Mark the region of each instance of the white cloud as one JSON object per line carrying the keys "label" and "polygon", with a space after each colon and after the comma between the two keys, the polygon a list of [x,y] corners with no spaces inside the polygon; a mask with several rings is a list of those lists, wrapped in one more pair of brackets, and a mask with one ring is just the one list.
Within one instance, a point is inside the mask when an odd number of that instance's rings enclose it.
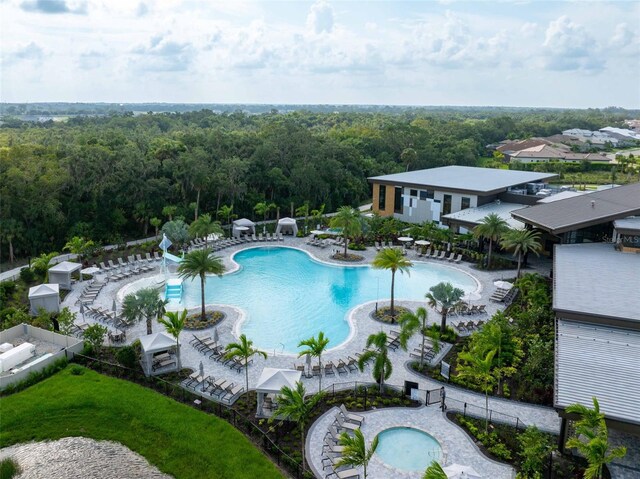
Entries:
{"label": "white cloud", "polygon": [[130,51],[134,56],[133,66],[137,69],[153,71],[183,71],[189,68],[195,56],[195,52],[191,44],[187,42],[182,42],[172,38],[171,33],[167,33],[157,35],[151,38],[147,44],[137,46]]}
{"label": "white cloud", "polygon": [[29,42],[28,44],[18,46],[14,49],[3,53],[2,57],[3,67],[7,67],[13,64],[24,62],[30,62],[39,63],[43,60],[44,52],[42,48],[37,44],[33,42]]}
{"label": "white cloud", "polygon": [[87,3],[82,0],[26,0],[21,3],[21,8],[26,11],[47,14],[63,14],[67,13],[78,14],[87,14]]}
{"label": "white cloud", "polygon": [[308,28],[317,34],[326,33],[332,33],[334,26],[334,12],[332,6],[323,0],[320,0],[313,4],[307,17],[307,24]]}
{"label": "white cloud", "polygon": [[609,43],[610,47],[614,48],[617,52],[627,56],[635,57],[636,63],[640,61],[640,38],[640,34],[626,23],[621,23],[616,26],[614,34]]}
{"label": "white cloud", "polygon": [[568,16],[562,16],[550,22],[545,35],[545,39],[543,44],[545,56],[543,63],[548,70],[566,71],[570,70],[595,71],[603,70],[605,64],[605,59],[598,44],[583,26],[572,22]]}

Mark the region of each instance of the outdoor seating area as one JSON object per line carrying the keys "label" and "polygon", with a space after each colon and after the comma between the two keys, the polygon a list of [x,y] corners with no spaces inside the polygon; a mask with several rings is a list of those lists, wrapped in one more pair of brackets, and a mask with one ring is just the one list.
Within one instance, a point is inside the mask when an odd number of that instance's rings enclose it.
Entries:
{"label": "outdoor seating area", "polygon": [[464,322],[466,321],[461,321],[453,324],[454,327],[459,334],[463,335],[470,334],[475,331],[479,330],[485,323],[485,321],[480,320],[476,322],[472,321]]}
{"label": "outdoor seating area", "polygon": [[193,378],[190,376],[186,381],[185,386],[190,388],[218,401],[230,404],[239,396],[244,392],[244,387],[221,377],[216,379],[214,376],[203,377],[199,374]]}
{"label": "outdoor seating area", "polygon": [[505,303],[505,305],[510,305],[516,298],[519,292],[518,288],[514,288],[504,289],[498,287],[495,292],[491,295],[490,300],[491,301]]}
{"label": "outdoor seating area", "polygon": [[322,449],[322,465],[324,469],[330,468],[331,470],[324,478],[335,477],[342,479],[351,478],[360,478],[359,473],[356,469],[345,466],[342,467],[338,466],[341,456],[344,451],[344,447],[340,445],[340,435],[343,433],[351,433],[360,427],[365,420],[364,416],[348,412],[343,403],[339,408],[332,423],[324,437]]}
{"label": "outdoor seating area", "polygon": [[270,242],[284,242],[284,237],[282,233],[264,233],[266,234],[260,233],[257,237],[254,232],[252,235],[246,234],[240,234],[235,237],[210,240],[206,240],[203,238],[197,238],[191,241],[188,248],[190,250],[199,249],[207,247],[215,251],[219,251],[231,247],[249,243]]}
{"label": "outdoor seating area", "polygon": [[137,258],[132,255],[128,257],[126,263],[121,257],[117,259],[117,264],[112,260],[108,260],[108,266],[104,261],[97,265],[93,265],[106,275],[105,281],[120,281],[138,275],[150,272],[154,270],[161,258],[157,253],[152,257],[149,252],[144,259],[138,253]]}

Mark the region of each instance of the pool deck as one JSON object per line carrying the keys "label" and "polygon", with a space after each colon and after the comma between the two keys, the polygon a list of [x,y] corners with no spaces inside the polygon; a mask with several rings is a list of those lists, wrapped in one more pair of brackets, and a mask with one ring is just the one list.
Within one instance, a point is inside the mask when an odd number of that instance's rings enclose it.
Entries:
{"label": "pool deck", "polygon": [[[449,423],[434,405],[428,408],[387,410],[367,414],[371,416],[363,430],[367,436],[378,427],[421,424],[425,431],[442,440],[448,453],[447,464],[454,458],[474,464],[473,460],[485,461],[460,429]],[[322,363],[352,356],[364,348],[366,339],[370,334],[398,328],[372,320],[369,315],[375,309],[375,303],[367,303],[353,309],[350,314],[354,332],[350,340],[324,354]],[[558,433],[560,422],[555,409],[490,397],[489,408],[516,417],[526,424],[534,424],[546,431]],[[244,387],[244,373],[234,371],[197,351],[189,343],[194,331],[183,331],[180,337],[182,365],[197,371],[201,360],[206,375],[226,379]],[[468,263],[453,264],[446,261],[422,260],[410,252],[409,259],[416,261],[433,262],[441,265],[455,267],[472,275],[479,281],[482,298],[474,303],[487,305],[488,314],[463,317],[467,320],[489,319],[503,304],[487,300],[494,290],[493,281],[516,276],[514,271],[487,272],[474,270]],[[286,238],[284,243],[255,243],[228,248],[218,253],[230,272],[238,266],[230,259],[235,252],[253,246],[283,246],[294,247],[308,252],[317,260],[335,264],[345,264],[331,259],[332,247],[320,248],[306,245],[304,239]],[[165,278],[156,270],[140,277],[128,284],[121,282],[106,285],[93,305],[111,309],[113,300],[118,298],[118,308],[123,294],[147,286],[156,285]],[[422,390],[441,388],[443,383],[418,375],[407,367],[410,358],[408,353],[400,349],[390,353],[394,371],[388,383],[402,387],[405,380],[417,382]],[[295,364],[304,364],[304,358],[267,350],[268,358],[255,357],[249,368],[249,388],[255,386],[264,367],[293,368]],[[244,314],[240,309],[226,305],[207,305],[207,307],[222,310],[227,316],[217,327],[221,345],[237,340],[235,325]],[[348,387],[355,382],[372,383],[371,368],[367,367],[363,372],[356,371],[346,374],[322,377],[323,389],[333,386]],[[464,402],[484,408],[484,395],[446,385],[447,399]],[[146,334],[145,322],[143,321],[127,329],[127,344]],[[313,435],[309,443],[310,462],[314,464],[320,460],[322,440],[317,441]],[[75,303],[83,286],[75,286],[62,305],[78,313],[78,307]],[[370,478],[390,477],[382,471],[383,465],[373,462]],[[308,392],[318,391],[318,378],[302,378]],[[370,263],[376,253],[374,247],[360,253],[364,258],[363,265]],[[400,305],[415,308],[427,304],[413,301],[396,301]],[[439,324],[440,315],[430,309],[428,322]],[[326,425],[321,420],[313,426],[313,431],[326,433]],[[409,352],[420,345],[420,340],[417,335],[409,341]],[[505,466],[495,466],[497,472],[494,477],[512,477],[504,473]],[[213,328],[197,331],[200,336],[212,336]],[[154,321],[153,332],[164,331],[163,327]],[[84,322],[92,323],[97,322],[85,314]],[[456,439],[448,439],[441,434],[443,430],[447,431],[446,435]],[[459,447],[464,449],[458,453],[454,451]],[[79,313],[77,322],[83,321]],[[380,301],[379,307],[386,302]]]}

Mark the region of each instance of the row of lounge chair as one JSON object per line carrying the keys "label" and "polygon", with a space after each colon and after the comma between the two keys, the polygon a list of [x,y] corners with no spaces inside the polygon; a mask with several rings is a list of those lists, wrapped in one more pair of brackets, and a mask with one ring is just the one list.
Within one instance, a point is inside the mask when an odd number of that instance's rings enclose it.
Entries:
{"label": "row of lounge chair", "polygon": [[470,333],[480,329],[485,323],[482,319],[476,322],[472,321],[465,322],[461,321],[457,323],[453,323],[454,327],[458,332],[462,334],[466,333]]}
{"label": "row of lounge chair", "polygon": [[230,403],[238,396],[244,392],[244,387],[236,384],[224,378],[216,378],[212,376],[203,376],[198,372],[193,372],[183,383],[184,386],[195,391],[200,387],[200,391],[222,402]]}
{"label": "row of lounge chair", "polygon": [[455,252],[451,252],[447,257],[447,251],[434,249],[432,253],[431,248],[428,248],[423,256],[422,249],[418,250],[417,256],[420,257],[435,259],[440,260],[444,260],[455,263],[461,263],[463,255],[460,253],[456,254]]}
{"label": "row of lounge chair", "polygon": [[250,236],[248,235],[244,235],[239,237],[225,238],[211,241],[207,241],[198,238],[191,241],[188,249],[197,249],[207,247],[211,248],[214,252],[232,246],[255,242],[284,242],[284,237],[282,233],[268,233],[264,234],[260,232],[257,236],[254,234]]}
{"label": "row of lounge chair", "polygon": [[146,258],[144,258],[138,253],[135,258],[133,255],[128,256],[126,263],[122,258],[117,258],[118,264],[117,264],[112,260],[108,260],[108,266],[104,261],[99,263],[101,272],[107,273],[107,281],[119,281],[135,275],[143,274],[154,270],[156,266],[156,262],[162,259],[156,251],[153,258],[149,253],[146,254]]}
{"label": "row of lounge chair", "polygon": [[212,338],[208,336],[206,337],[199,337],[194,334],[190,344],[199,352],[208,355],[210,359],[214,359],[219,362],[228,367],[239,372],[253,362],[252,358],[245,363],[237,357],[227,358],[225,354],[226,352],[224,347],[220,345]]}
{"label": "row of lounge chair", "polygon": [[510,305],[516,298],[519,292],[518,288],[513,287],[509,289],[497,288],[490,298],[491,301],[498,302],[502,302],[506,304],[506,305]]}
{"label": "row of lounge chair", "polygon": [[98,296],[103,287],[106,285],[107,281],[101,281],[93,280],[85,286],[78,299],[76,302],[76,304],[84,303],[82,304],[92,304],[93,302]]}
{"label": "row of lounge chair", "polygon": [[335,362],[331,361],[327,361],[322,365],[315,364],[311,366],[311,371],[307,372],[305,365],[294,365],[295,369],[302,372],[305,377],[314,377],[322,375],[323,372],[325,376],[335,376],[336,370],[338,374],[347,374],[351,372],[357,372],[358,370],[357,360],[349,355],[346,360],[340,359]]}
{"label": "row of lounge chair", "polygon": [[328,241],[330,240],[324,239],[318,239],[314,237],[313,237],[308,240],[306,244],[313,246],[324,248],[330,245],[331,244],[336,244],[333,242]]}
{"label": "row of lounge chair", "polygon": [[465,315],[484,314],[488,314],[486,310],[486,304],[478,305],[473,305],[469,306],[465,304],[462,304],[452,310],[451,313],[457,315]]}
{"label": "row of lounge chair", "polygon": [[339,479],[359,479],[360,476],[357,469],[339,465],[343,453],[345,448],[340,443],[340,437],[342,433],[350,433],[355,431],[360,428],[365,419],[364,416],[348,412],[343,403],[337,412],[333,423],[325,435],[323,440],[322,459],[322,465],[324,469],[330,468],[332,470],[325,475],[325,479],[332,477]]}

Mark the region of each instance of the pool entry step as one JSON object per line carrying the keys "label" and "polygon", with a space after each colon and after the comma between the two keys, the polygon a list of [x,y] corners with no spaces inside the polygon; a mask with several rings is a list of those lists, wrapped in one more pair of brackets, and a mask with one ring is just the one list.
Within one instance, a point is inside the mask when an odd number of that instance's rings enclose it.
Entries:
{"label": "pool entry step", "polygon": [[182,279],[169,279],[166,284],[165,295],[165,299],[170,301],[174,301],[181,302],[183,290]]}

